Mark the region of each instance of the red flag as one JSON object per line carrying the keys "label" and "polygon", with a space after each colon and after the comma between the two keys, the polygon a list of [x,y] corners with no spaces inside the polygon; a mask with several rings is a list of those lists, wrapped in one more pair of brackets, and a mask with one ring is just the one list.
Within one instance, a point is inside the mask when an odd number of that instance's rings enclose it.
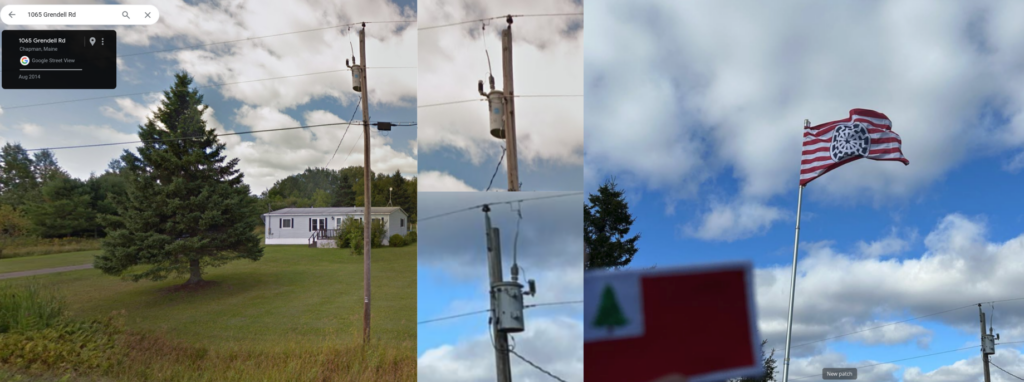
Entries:
{"label": "red flag", "polygon": [[820,176],[847,163],[863,158],[885,161],[899,161],[908,166],[909,161],[904,157],[901,148],[902,142],[900,136],[891,130],[891,122],[886,115],[872,110],[862,109],[851,109],[849,118],[805,128],[801,165],[800,185],[805,185]]}
{"label": "red flag", "polygon": [[685,375],[690,382],[720,381],[735,377],[754,376],[762,373],[753,289],[752,264],[746,262],[653,269],[649,270],[588,271],[584,279],[584,371],[586,381],[647,382],[675,374]]}

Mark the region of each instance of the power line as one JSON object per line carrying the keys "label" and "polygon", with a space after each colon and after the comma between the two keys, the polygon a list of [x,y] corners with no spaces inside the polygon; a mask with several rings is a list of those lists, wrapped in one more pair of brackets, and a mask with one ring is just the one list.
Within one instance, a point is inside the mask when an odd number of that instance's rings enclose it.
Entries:
{"label": "power line", "polygon": [[487,188],[485,191],[489,191],[492,185],[505,154],[506,150],[503,146],[502,148],[503,150],[501,156],[497,165]]}
{"label": "power line", "polygon": [[[186,137],[164,139],[144,140],[97,144],[69,146],[29,149],[24,151],[37,151],[50,150],[71,149],[97,147],[131,144],[157,142],[169,142],[190,139],[202,138],[206,136],[192,136]],[[334,126],[347,124],[344,122],[340,123],[332,123],[291,127],[235,132],[219,134],[213,134],[218,137],[224,136],[252,134],[259,133],[280,131],[302,129],[306,129],[314,127]]]}
{"label": "power line", "polygon": [[585,302],[582,300],[578,300],[576,301],[553,302],[546,303],[542,303],[530,304],[524,306],[524,309],[527,308],[539,307],[544,306],[565,305],[570,304],[579,304]]}
{"label": "power line", "polygon": [[[164,90],[144,92],[120,94],[76,99],[58,101],[43,103],[4,107],[4,111],[16,109],[52,105],[93,100],[144,95],[159,93],[163,92]],[[195,86],[196,89],[205,88],[215,88],[232,85],[289,78],[315,75],[350,71],[350,69],[334,70],[309,73],[249,80],[226,83],[213,84],[207,85]],[[369,67],[372,69],[395,69],[414,68],[416,67]]]}
{"label": "power line", "polygon": [[[970,304],[955,308],[928,314],[890,323],[865,329],[860,330],[839,335],[822,339],[794,345],[790,347],[797,347],[826,341],[872,330],[895,325],[924,318],[943,314],[963,309],[977,306],[979,303]],[[1017,301],[1024,300],[1024,298],[1012,298],[1014,299],[1009,299],[989,301],[981,302],[981,304]]]}
{"label": "power line", "polygon": [[522,202],[564,197],[583,194],[583,192],[571,192],[562,194],[520,199],[507,201],[495,202],[488,203],[477,205],[432,216],[418,219],[418,222],[429,220],[446,216],[461,212],[472,210],[483,207],[485,205],[491,205],[510,204]]}
{"label": "power line", "polygon": [[[515,98],[559,98],[578,97],[582,97],[585,95],[569,94],[563,95],[514,95]],[[446,102],[431,104],[422,105],[418,105],[417,108],[423,108],[440,106],[456,104],[473,102],[480,101],[486,101],[486,99],[473,99],[469,100],[465,100]]]}
{"label": "power line", "polygon": [[[364,22],[359,22],[325,27],[289,32],[232,40],[195,45],[183,47],[143,52],[121,55],[117,56],[118,58],[166,52],[205,47],[215,45],[225,44],[248,41],[272,37],[310,32],[338,28],[358,25]],[[370,21],[365,23],[369,24],[382,23],[403,23],[416,22],[416,20],[399,20],[395,21]]]}
{"label": "power line", "polygon": [[457,318],[462,317],[483,313],[492,311],[489,309],[454,315],[452,316],[441,317],[418,322],[417,325],[428,323]]}
{"label": "power line", "polygon": [[345,131],[338,144],[334,153],[330,159],[325,166],[326,169],[335,157],[342,144],[347,133],[351,127],[355,115],[358,110],[361,103],[362,94],[360,94],[359,99],[355,104],[356,106],[353,111],[352,115],[349,120]]}
{"label": "power line", "polygon": [[996,367],[997,368],[1007,374],[1016,378],[1020,380],[1024,380],[1024,378],[1019,377],[1009,372],[997,365],[990,361],[989,360],[989,364]]}
{"label": "power line", "polygon": [[341,163],[346,163],[349,158],[354,151],[355,147],[359,145],[359,139],[362,138],[362,130],[364,129],[359,129],[359,135],[356,139],[356,143],[354,143],[348,154],[347,153],[345,160]]}
{"label": "power line", "polygon": [[567,16],[583,16],[582,12],[578,13],[560,13],[538,14],[522,14],[516,15],[514,14],[491,17],[464,21],[447,24],[418,28],[419,31],[442,28],[444,27],[460,25],[485,21],[510,17],[514,18],[525,17],[544,17]]}
{"label": "power line", "polygon": [[566,382],[566,381],[556,376],[550,372],[544,369],[530,361],[518,353],[511,349],[509,349],[508,352],[516,356],[520,359],[542,372],[557,380],[562,382]]}
{"label": "power line", "polygon": [[[855,367],[857,369],[869,368],[871,367],[888,364],[893,364],[897,362],[921,358],[960,351],[968,349],[977,348],[981,345],[975,345],[957,349],[933,353],[912,357],[896,360],[872,364],[863,366]],[[791,379],[795,380],[811,378],[820,378],[820,375],[812,375],[808,376],[793,378]]]}

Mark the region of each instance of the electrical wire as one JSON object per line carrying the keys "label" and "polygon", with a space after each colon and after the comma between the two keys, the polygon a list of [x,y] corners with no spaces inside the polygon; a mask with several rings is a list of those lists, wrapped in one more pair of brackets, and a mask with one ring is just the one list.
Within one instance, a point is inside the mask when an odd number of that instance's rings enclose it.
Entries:
{"label": "electrical wire", "polygon": [[500,19],[508,17],[516,18],[525,17],[544,17],[567,16],[583,16],[582,12],[578,13],[561,13],[539,14],[518,14],[520,15],[511,14],[465,21],[458,22],[447,24],[431,26],[422,28],[418,28],[419,31],[442,28],[445,27],[460,25],[472,23],[488,21],[489,20]]}
{"label": "electrical wire", "polygon": [[565,380],[560,378],[548,371],[544,369],[532,362],[513,350],[510,349],[509,352],[528,364],[532,366],[538,370],[557,380],[562,382],[566,382]]}
{"label": "electrical wire", "polygon": [[359,131],[359,135],[356,140],[356,144],[355,142],[347,155],[345,159],[342,163],[345,163],[350,157],[354,151],[355,147],[359,146],[359,141],[362,136],[363,132],[361,128]]}
{"label": "electrical wire", "polygon": [[989,364],[993,366],[994,366],[1005,373],[1018,379],[1019,380],[1024,380],[1024,378],[1022,378],[1007,371],[993,362],[989,361]]}
{"label": "electrical wire", "polygon": [[524,305],[524,309],[529,308],[545,306],[563,305],[584,303],[584,300],[578,300],[576,301],[553,302],[545,303],[540,303]]}
{"label": "electrical wire", "polygon": [[449,316],[442,317],[421,321],[417,323],[418,325],[428,323],[446,320],[463,317],[482,313],[491,311],[491,309],[486,309],[484,310],[471,312]]}
{"label": "electrical wire", "polygon": [[355,103],[356,106],[353,111],[352,115],[348,121],[348,125],[339,142],[334,153],[325,166],[326,169],[328,167],[335,157],[342,144],[347,133],[351,127],[354,118],[356,113],[359,109],[361,104],[362,96],[360,93],[359,100]]}
{"label": "electrical wire", "polygon": [[486,205],[495,205],[515,203],[527,201],[531,201],[555,198],[558,198],[575,195],[580,195],[584,192],[571,192],[568,193],[521,199],[507,201],[495,202],[477,205],[432,216],[418,219],[418,222],[429,220],[451,215],[457,213],[473,210],[480,208]]}
{"label": "electrical wire", "polygon": [[826,338],[822,339],[794,345],[791,345],[791,348],[813,344],[847,336],[881,328],[899,324],[924,318],[943,314],[976,306],[979,304],[1020,301],[1024,300],[1024,296],[1023,298],[1018,298],[999,300],[988,301],[970,304],[955,308],[919,316],[914,317],[907,319],[873,327]]}
{"label": "electrical wire", "polygon": [[[23,104],[13,105],[13,107],[3,107],[4,112],[19,109],[42,107],[46,107],[46,105],[55,104],[77,102],[88,100],[123,97],[128,97],[138,95],[154,94],[164,92],[164,90],[158,90],[156,91],[145,91],[137,93],[129,93],[109,95],[105,95],[94,97],[69,99],[38,103]],[[311,76],[342,72],[349,72],[348,68],[335,71],[318,72],[296,75],[265,78],[233,82],[228,82],[217,84],[194,86],[198,89],[215,88],[233,85],[246,84],[252,82],[256,82],[278,80],[289,78]],[[417,67],[372,67],[368,69],[414,69]]]}
{"label": "electrical wire", "polygon": [[[896,360],[872,364],[863,366],[855,367],[853,368],[859,369],[868,368],[881,365],[889,364],[893,364],[897,362],[921,358],[960,351],[980,347],[980,345],[975,345],[956,349],[933,353],[912,357]],[[805,376],[793,378],[791,379],[796,380],[811,378],[820,378],[820,375],[812,375],[810,376]]]}
{"label": "electrical wire", "polygon": [[474,99],[470,100],[467,100],[447,102],[431,104],[423,105],[418,105],[417,108],[423,108],[440,106],[447,105],[455,104],[472,102],[485,101],[485,99]]}
{"label": "electrical wire", "polygon": [[503,150],[501,156],[497,165],[487,188],[485,192],[490,190],[497,173],[499,169],[506,152],[506,148],[502,147]]}
{"label": "electrical wire", "polygon": [[395,21],[379,21],[359,22],[332,26],[282,33],[232,40],[195,45],[183,47],[142,52],[116,56],[119,58],[158,53],[168,52],[189,49],[198,48],[216,45],[234,43],[287,35],[311,32],[344,27],[348,27],[364,23],[368,24],[389,23],[405,23],[416,22],[416,20],[399,20]]}

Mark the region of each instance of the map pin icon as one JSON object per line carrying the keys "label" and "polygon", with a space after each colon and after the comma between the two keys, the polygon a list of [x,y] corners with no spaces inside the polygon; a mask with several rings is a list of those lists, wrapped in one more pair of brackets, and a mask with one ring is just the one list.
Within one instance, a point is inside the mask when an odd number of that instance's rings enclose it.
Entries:
{"label": "map pin icon", "polygon": [[90,37],[89,40],[90,44],[93,45],[94,45],[95,41],[95,38],[94,37]]}

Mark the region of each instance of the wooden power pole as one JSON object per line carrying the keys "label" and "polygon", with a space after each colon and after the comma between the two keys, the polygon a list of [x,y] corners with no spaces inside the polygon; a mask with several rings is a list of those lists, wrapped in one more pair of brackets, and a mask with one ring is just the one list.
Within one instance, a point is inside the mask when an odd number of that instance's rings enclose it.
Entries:
{"label": "wooden power pole", "polygon": [[[508,341],[508,334],[499,330],[496,322],[497,316],[496,312],[498,308],[494,298],[492,296],[491,301],[491,328],[494,344],[497,376],[496,381],[501,382],[511,382],[511,371]],[[485,214],[485,230],[487,242],[488,260],[489,280],[491,286],[503,282],[503,276],[501,268],[501,254],[500,237],[498,228],[492,228],[491,221],[489,214],[490,208],[488,205],[484,205],[482,209]]]}
{"label": "wooden power pole", "polygon": [[369,342],[370,334],[371,304],[370,300],[371,290],[371,231],[372,227],[371,212],[371,203],[372,199],[371,190],[370,145],[370,129],[368,107],[368,93],[366,76],[367,72],[365,44],[365,23],[362,23],[363,29],[359,31],[360,61],[362,68],[361,87],[363,118],[364,156],[364,242],[364,312],[363,316],[364,330],[364,344]]}
{"label": "wooden power pole", "polygon": [[981,308],[981,304],[978,303],[979,309],[981,328],[982,356],[984,375],[984,382],[991,382],[990,376],[989,361],[989,353],[986,347],[986,328],[985,315]]}
{"label": "wooden power pole", "polygon": [[503,89],[506,100],[505,105],[505,119],[507,159],[508,191],[520,191],[520,185],[518,173],[517,145],[514,100],[513,71],[512,46],[512,17],[508,16],[507,20],[508,26],[502,33],[503,80]]}

